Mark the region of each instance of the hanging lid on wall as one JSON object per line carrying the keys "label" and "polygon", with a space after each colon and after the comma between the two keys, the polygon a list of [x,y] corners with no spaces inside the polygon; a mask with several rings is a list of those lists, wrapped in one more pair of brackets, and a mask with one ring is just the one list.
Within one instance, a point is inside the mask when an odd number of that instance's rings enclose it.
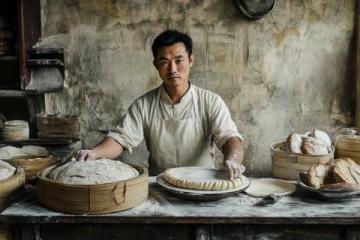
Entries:
{"label": "hanging lid on wall", "polygon": [[263,17],[272,10],[275,4],[275,0],[235,0],[235,2],[236,6],[242,15],[249,19],[254,20],[259,19]]}

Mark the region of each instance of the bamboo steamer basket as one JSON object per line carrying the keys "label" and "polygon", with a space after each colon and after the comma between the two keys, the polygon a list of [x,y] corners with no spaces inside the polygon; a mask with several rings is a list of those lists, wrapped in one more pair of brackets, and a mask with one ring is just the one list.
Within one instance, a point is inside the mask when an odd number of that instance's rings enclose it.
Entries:
{"label": "bamboo steamer basket", "polygon": [[29,183],[35,180],[38,172],[47,167],[54,165],[56,162],[56,158],[54,155],[50,155],[46,157],[27,157],[15,158],[11,160],[8,161],[15,166],[19,167],[23,169],[25,173],[26,182]]}
{"label": "bamboo steamer basket", "polygon": [[148,193],[148,171],[146,168],[136,165],[131,164],[132,167],[139,171],[139,176],[131,179],[111,183],[92,185],[81,185],[65,184],[53,181],[46,177],[56,166],[49,167],[38,173],[37,189],[37,193],[39,201],[44,206],[57,211],[74,214],[101,214],[114,212],[129,209],[139,205],[147,199]]}
{"label": "bamboo steamer basket", "polygon": [[25,181],[25,175],[24,171],[20,168],[17,168],[17,169],[14,175],[6,179],[0,181],[0,210],[4,209],[16,198],[16,194],[22,191],[24,187]]}
{"label": "bamboo steamer basket", "polygon": [[29,127],[28,122],[20,120],[13,120],[11,121],[6,121],[4,124],[4,126],[2,132],[3,139],[6,141],[21,141],[28,140],[29,138]]}
{"label": "bamboo steamer basket", "polygon": [[356,163],[360,164],[360,137],[359,135],[351,134],[341,134],[336,136],[334,143],[335,147],[335,154],[336,158],[349,158],[353,159]]}
{"label": "bamboo steamer basket", "polygon": [[325,164],[334,159],[334,148],[330,153],[323,155],[319,155],[299,154],[280,150],[287,144],[284,142],[278,143],[272,145],[270,149],[271,150],[272,166],[272,173],[273,177],[282,179],[287,180],[297,180],[299,173],[307,173],[310,167],[316,164]]}
{"label": "bamboo steamer basket", "polygon": [[36,119],[38,131],[38,136],[44,138],[69,138],[78,139],[80,135],[80,116],[66,116],[60,117],[62,116],[42,115],[37,115]]}

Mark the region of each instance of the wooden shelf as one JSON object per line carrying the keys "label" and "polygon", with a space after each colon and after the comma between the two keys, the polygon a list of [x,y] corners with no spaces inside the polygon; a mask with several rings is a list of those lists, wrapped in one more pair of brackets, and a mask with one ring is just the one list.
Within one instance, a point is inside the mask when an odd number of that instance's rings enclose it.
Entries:
{"label": "wooden shelf", "polygon": [[37,67],[44,66],[61,66],[63,67],[64,65],[62,61],[58,59],[30,59],[32,60],[27,60],[26,62],[28,66],[39,66]]}
{"label": "wooden shelf", "polygon": [[18,90],[0,90],[0,97],[26,97],[28,94],[26,92]]}
{"label": "wooden shelf", "polygon": [[14,62],[18,61],[18,60],[17,56],[0,56],[0,62]]}
{"label": "wooden shelf", "polygon": [[57,139],[56,138],[52,139],[47,139],[34,138],[24,141],[6,141],[0,140],[0,144],[3,144],[16,146],[29,145],[48,146],[56,146],[67,145],[75,142],[77,140],[71,139],[65,139],[61,138]]}
{"label": "wooden shelf", "polygon": [[15,90],[0,90],[0,98],[9,97],[24,97],[37,95],[40,94],[33,91],[29,91]]}

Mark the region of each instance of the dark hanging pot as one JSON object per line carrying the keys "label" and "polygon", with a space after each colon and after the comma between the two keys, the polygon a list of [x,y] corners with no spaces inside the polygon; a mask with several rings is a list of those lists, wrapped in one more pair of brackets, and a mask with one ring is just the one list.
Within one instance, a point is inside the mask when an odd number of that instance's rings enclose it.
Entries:
{"label": "dark hanging pot", "polygon": [[256,20],[262,18],[268,13],[272,10],[275,4],[275,0],[234,0],[237,8],[242,15],[251,20]]}

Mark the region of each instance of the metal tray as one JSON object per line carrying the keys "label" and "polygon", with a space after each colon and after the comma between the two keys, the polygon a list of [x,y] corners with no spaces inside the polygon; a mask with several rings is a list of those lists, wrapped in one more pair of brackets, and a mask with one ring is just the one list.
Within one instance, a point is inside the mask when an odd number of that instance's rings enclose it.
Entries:
{"label": "metal tray", "polygon": [[168,183],[162,178],[162,174],[160,174],[157,178],[157,183],[161,186],[167,191],[180,198],[193,201],[214,201],[222,199],[230,196],[240,192],[244,190],[250,185],[250,181],[247,177],[243,176],[242,175],[243,181],[243,182],[238,188],[229,190],[221,191],[209,191],[195,190],[180,188],[175,186]]}
{"label": "metal tray", "polygon": [[318,199],[332,201],[346,201],[356,197],[360,196],[360,191],[347,191],[331,190],[327,189],[327,190],[322,189],[318,189],[308,186],[307,174],[301,172],[298,176],[298,186],[303,190],[307,192],[312,196]]}

